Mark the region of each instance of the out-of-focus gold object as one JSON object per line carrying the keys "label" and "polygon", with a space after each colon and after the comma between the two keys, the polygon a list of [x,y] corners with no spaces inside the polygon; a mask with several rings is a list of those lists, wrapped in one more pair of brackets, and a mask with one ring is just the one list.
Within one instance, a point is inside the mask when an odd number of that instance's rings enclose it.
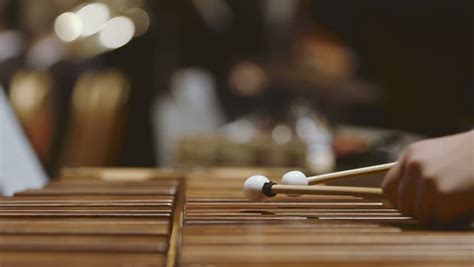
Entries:
{"label": "out-of-focus gold object", "polygon": [[63,156],[62,166],[105,166],[114,164],[118,157],[123,138],[123,132],[126,120],[129,90],[129,83],[119,71],[112,70],[97,73],[91,72],[83,74],[79,79],[76,86],[73,91],[70,123],[66,140],[66,144]]}
{"label": "out-of-focus gold object", "polygon": [[54,125],[53,86],[53,81],[51,77],[48,73],[39,71],[31,71],[21,70],[16,73],[12,80],[10,88],[10,97],[11,103],[19,118],[24,128],[26,133],[30,140],[41,161],[46,162],[50,160],[51,154],[51,144]]}
{"label": "out-of-focus gold object", "polygon": [[267,134],[261,134],[248,142],[242,143],[237,143],[222,135],[204,135],[192,136],[182,139],[178,147],[175,161],[176,165],[181,167],[204,166],[208,167],[223,166],[241,166],[261,166],[296,167],[305,168],[306,151],[304,142],[295,139],[283,145],[275,144],[272,140],[271,136]]}

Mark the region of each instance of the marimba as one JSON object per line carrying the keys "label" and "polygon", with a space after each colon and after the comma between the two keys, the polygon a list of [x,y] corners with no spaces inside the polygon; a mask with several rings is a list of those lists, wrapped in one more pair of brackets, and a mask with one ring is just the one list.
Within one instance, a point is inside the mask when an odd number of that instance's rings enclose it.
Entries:
{"label": "marimba", "polygon": [[163,171],[144,169],[72,169],[64,173],[63,177],[39,190],[27,190],[0,201],[0,266],[183,266],[187,267],[216,266],[472,266],[474,259],[474,228],[452,231],[429,230],[412,219],[402,216],[382,199],[369,199],[345,195],[339,196],[303,196],[295,198],[280,195],[265,202],[248,202],[242,195],[242,183],[248,176],[260,173],[277,181],[285,171],[273,169],[238,169],[223,168],[186,171]]}

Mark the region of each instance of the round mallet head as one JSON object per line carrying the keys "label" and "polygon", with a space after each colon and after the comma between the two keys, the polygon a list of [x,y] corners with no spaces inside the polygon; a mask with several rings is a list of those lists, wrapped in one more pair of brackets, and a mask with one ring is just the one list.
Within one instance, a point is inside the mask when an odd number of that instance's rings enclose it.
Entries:
{"label": "round mallet head", "polygon": [[[291,171],[286,173],[282,176],[281,183],[287,185],[308,185],[308,181],[306,175],[300,171]],[[294,194],[289,194],[288,196],[292,197],[296,197],[300,195]]]}
{"label": "round mallet head", "polygon": [[266,197],[264,193],[263,194],[262,189],[265,183],[270,182],[270,180],[264,176],[260,175],[255,175],[250,177],[245,181],[243,190],[246,197],[248,199],[252,201],[261,201],[265,199]]}

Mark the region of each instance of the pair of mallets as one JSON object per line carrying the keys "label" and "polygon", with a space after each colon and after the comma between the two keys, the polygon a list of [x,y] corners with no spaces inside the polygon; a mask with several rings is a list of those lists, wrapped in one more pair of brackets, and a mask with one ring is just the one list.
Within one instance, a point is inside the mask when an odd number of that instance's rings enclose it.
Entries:
{"label": "pair of mallets", "polygon": [[272,197],[278,194],[286,194],[291,196],[300,195],[335,195],[370,196],[382,196],[382,191],[380,188],[366,187],[332,186],[323,185],[317,186],[316,184],[324,183],[330,181],[364,175],[381,175],[385,173],[396,164],[396,162],[384,164],[361,168],[331,173],[310,177],[306,177],[301,171],[291,171],[283,175],[281,180],[282,184],[277,184],[270,181],[267,177],[260,175],[255,175],[248,178],[244,184],[244,192],[247,199],[254,201],[261,201],[268,197]]}

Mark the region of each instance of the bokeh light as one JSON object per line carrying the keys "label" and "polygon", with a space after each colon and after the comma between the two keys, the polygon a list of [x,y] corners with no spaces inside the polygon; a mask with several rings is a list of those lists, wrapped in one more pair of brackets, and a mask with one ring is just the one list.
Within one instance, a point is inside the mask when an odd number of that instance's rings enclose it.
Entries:
{"label": "bokeh light", "polygon": [[291,141],[292,137],[292,133],[290,128],[288,126],[281,124],[279,125],[277,125],[272,131],[272,135],[273,141],[277,144],[282,145],[287,143]]}
{"label": "bokeh light", "polygon": [[150,19],[148,13],[144,10],[140,8],[132,8],[125,11],[124,14],[132,20],[135,26],[135,36],[140,36],[144,34],[148,29],[150,24]]}
{"label": "bokeh light", "polygon": [[99,40],[100,44],[106,48],[110,49],[114,49],[122,46],[129,42],[133,37],[135,32],[135,28],[134,24],[130,18],[123,16],[119,16],[113,18],[106,23],[103,27],[99,33]]}
{"label": "bokeh light", "polygon": [[94,34],[98,32],[101,28],[110,18],[110,11],[107,5],[100,3],[93,3],[85,6],[79,9],[76,13],[80,18],[82,22],[83,26],[81,34],[82,37],[86,37]]}
{"label": "bokeh light", "polygon": [[82,22],[80,18],[77,14],[71,12],[67,12],[62,14],[56,18],[54,27],[56,34],[58,38],[66,42],[70,42],[76,40],[80,35],[83,27]]}

